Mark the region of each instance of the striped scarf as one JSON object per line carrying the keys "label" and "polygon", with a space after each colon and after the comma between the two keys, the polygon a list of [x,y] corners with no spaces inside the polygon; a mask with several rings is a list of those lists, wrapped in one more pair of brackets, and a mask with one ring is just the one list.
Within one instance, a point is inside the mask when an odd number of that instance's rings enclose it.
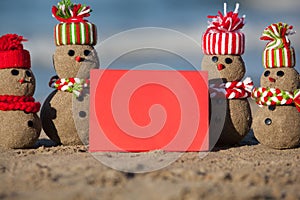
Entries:
{"label": "striped scarf", "polygon": [[279,105],[288,105],[295,104],[299,112],[300,112],[300,90],[298,89],[293,92],[292,92],[281,90],[277,88],[268,88],[260,87],[258,88],[254,88],[253,92],[252,93],[252,98],[256,100],[256,103],[260,106],[267,106],[274,105],[272,106]]}
{"label": "striped scarf", "polygon": [[227,97],[225,98],[228,99],[242,99],[250,97],[251,95],[252,90],[253,86],[253,82],[250,77],[248,77],[242,82],[236,81],[223,83],[218,85],[216,84],[210,84],[209,90],[210,94],[210,97],[213,98],[219,96]]}
{"label": "striped scarf", "polygon": [[73,93],[75,97],[79,97],[84,88],[88,88],[89,86],[89,79],[71,78],[64,78],[60,79],[56,76],[55,76],[53,77],[52,77],[49,83],[49,86],[58,90],[66,92]]}

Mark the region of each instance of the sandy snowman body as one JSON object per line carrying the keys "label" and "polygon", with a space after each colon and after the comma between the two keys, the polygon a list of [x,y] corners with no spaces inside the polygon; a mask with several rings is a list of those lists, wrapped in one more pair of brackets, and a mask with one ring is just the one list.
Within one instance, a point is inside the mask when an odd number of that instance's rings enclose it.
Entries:
{"label": "sandy snowman body", "polygon": [[237,3],[234,11],[227,12],[227,4],[224,2],[224,12],[222,13],[219,11],[217,16],[209,15],[208,27],[202,37],[202,50],[204,55],[200,69],[208,71],[209,77],[210,107],[210,145],[214,147],[214,144],[225,145],[231,145],[236,144],[249,132],[252,121],[250,106],[247,98],[251,96],[251,91],[253,84],[250,78],[243,79],[246,71],[244,62],[241,55],[245,52],[245,36],[241,31],[241,30],[245,24],[245,16],[240,17],[238,12],[239,8],[239,4]]}
{"label": "sandy snowman body", "polygon": [[[4,111],[0,110],[0,119],[1,123],[0,128],[0,146],[6,148],[28,148],[33,146],[36,142],[40,135],[41,129],[41,123],[40,119],[36,113],[32,113],[26,112],[22,110],[10,110]],[[0,70],[0,76],[1,80],[6,80],[0,82],[0,95],[26,96],[29,97],[33,96],[35,89],[35,77],[30,69],[11,68]]]}
{"label": "sandy snowman body", "polygon": [[[253,120],[253,128],[254,134],[260,143],[269,147],[277,149],[283,149],[297,147],[300,143],[300,112],[296,108],[294,104],[288,105],[271,105],[269,106],[265,105],[260,107],[255,114]],[[299,87],[299,75],[297,71],[293,68],[274,68],[272,69],[266,69],[263,74],[261,78],[261,86],[265,88],[277,88],[284,91],[296,91]]]}
{"label": "sandy snowman body", "polygon": [[[52,140],[58,144],[69,145],[74,145],[87,143],[88,139],[88,134],[89,116],[88,109],[89,95],[85,93],[77,97],[72,93],[65,91],[56,90],[48,96],[43,105],[41,112],[41,117],[44,131],[49,137]],[[97,54],[93,47],[88,45],[64,45],[62,46],[58,46],[53,57],[55,69],[59,78],[67,78],[76,77],[82,79],[88,79],[90,69],[99,68],[99,63]],[[79,133],[77,126],[81,126],[80,128],[86,130],[84,135]],[[73,104],[75,100],[77,104]],[[79,110],[75,108],[79,106]]]}
{"label": "sandy snowman body", "polygon": [[300,89],[299,74],[294,68],[296,63],[294,47],[292,47],[288,36],[294,34],[293,27],[285,23],[279,22],[270,25],[264,29],[262,36],[260,39],[268,42],[263,52],[263,65],[265,69],[261,77],[260,83],[260,87],[253,89],[252,96],[260,107],[254,117],[253,126],[254,135],[260,143],[269,147],[277,149],[284,149],[296,147],[300,144],[300,126],[299,122],[300,118]]}
{"label": "sandy snowman body", "polygon": [[[239,99],[214,98],[210,98],[210,106],[214,113],[210,114],[211,118],[210,119],[211,128],[213,131],[215,127],[211,126],[220,126],[221,129],[210,132],[212,140],[219,140],[216,142],[220,145],[230,145],[238,143],[242,139],[247,135],[250,130],[252,122],[252,118],[250,106],[249,102],[247,98]],[[237,55],[205,55],[202,61],[202,70],[206,70],[209,71],[209,83],[213,84],[217,82],[222,83],[233,81],[241,81],[244,76],[245,72],[245,67],[244,62],[241,56]]]}

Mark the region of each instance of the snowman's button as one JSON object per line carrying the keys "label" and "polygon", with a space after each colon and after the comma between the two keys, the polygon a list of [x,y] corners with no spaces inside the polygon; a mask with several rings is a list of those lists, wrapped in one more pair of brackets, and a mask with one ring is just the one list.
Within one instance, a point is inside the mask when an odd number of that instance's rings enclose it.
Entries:
{"label": "snowman's button", "polygon": [[28,123],[27,121],[28,127],[33,127],[34,124],[33,121],[29,120]]}
{"label": "snowman's button", "polygon": [[80,102],[84,101],[84,100],[83,96],[80,96],[76,99]]}
{"label": "snowman's button", "polygon": [[270,118],[266,118],[265,121],[266,126],[267,125],[271,125],[272,124],[272,120]]}
{"label": "snowman's button", "polygon": [[217,103],[220,104],[221,104],[225,101],[221,99],[217,99]]}
{"label": "snowman's button", "polygon": [[79,117],[83,118],[87,116],[85,115],[87,115],[85,111],[80,111],[79,113]]}
{"label": "snowman's button", "polygon": [[268,109],[272,111],[274,111],[276,108],[276,106],[272,105],[267,107],[269,108]]}

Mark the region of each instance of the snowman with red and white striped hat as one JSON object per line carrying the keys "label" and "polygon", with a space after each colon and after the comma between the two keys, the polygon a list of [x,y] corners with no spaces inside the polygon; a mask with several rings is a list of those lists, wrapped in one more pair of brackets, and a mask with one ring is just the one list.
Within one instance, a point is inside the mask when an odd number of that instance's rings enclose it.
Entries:
{"label": "snowman with red and white striped hat", "polygon": [[[201,68],[209,72],[210,94],[210,137],[214,140],[218,140],[218,145],[230,145],[237,144],[250,131],[252,120],[250,106],[247,98],[251,96],[251,92],[253,87],[253,82],[249,77],[242,81],[246,71],[245,65],[241,55],[244,53],[245,47],[245,37],[241,30],[245,23],[245,16],[240,17],[238,12],[239,8],[239,4],[236,4],[236,7],[234,11],[227,12],[227,5],[225,2],[224,7],[224,15],[219,11],[217,16],[207,16],[210,19],[208,27],[202,38],[202,48],[204,55]],[[215,126],[221,126],[220,130],[216,130]],[[220,103],[222,98],[224,100],[223,105]],[[225,120],[221,120],[222,116]]]}
{"label": "snowman with red and white striped hat", "polygon": [[261,143],[272,148],[279,149],[293,148],[300,144],[300,89],[299,75],[295,68],[295,53],[288,36],[294,34],[293,27],[285,23],[278,23],[269,25],[264,31],[261,40],[269,40],[263,53],[263,63],[265,70],[261,78],[261,87],[255,88],[252,93],[252,96],[260,107],[255,115],[253,119],[253,129],[255,136],[259,141]]}
{"label": "snowman with red and white striped hat", "polygon": [[[82,144],[83,140],[87,141],[88,133],[88,116],[87,109],[74,114],[72,105],[74,99],[78,102],[82,102],[82,104],[88,104],[89,100],[89,95],[82,92],[89,87],[89,74],[90,70],[99,67],[99,62],[97,54],[94,48],[97,42],[97,35],[96,26],[85,19],[86,17],[90,16],[91,8],[88,6],[73,3],[69,0],[62,0],[57,6],[53,6],[52,11],[53,15],[60,23],[55,26],[54,31],[56,50],[53,56],[53,63],[57,76],[52,77],[50,81],[49,86],[55,89],[48,97],[45,101],[41,111],[41,118],[44,131],[52,140],[58,144],[69,145],[75,145]],[[80,137],[75,123],[77,118],[82,121],[81,126],[85,131],[84,135]],[[89,105],[84,106],[88,108]]]}

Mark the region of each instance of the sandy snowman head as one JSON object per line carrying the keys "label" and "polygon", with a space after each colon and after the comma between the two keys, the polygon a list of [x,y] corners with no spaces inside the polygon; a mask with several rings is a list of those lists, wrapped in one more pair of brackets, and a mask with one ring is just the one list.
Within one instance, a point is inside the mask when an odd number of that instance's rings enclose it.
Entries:
{"label": "sandy snowman head", "polygon": [[1,78],[0,85],[0,95],[28,96],[33,96],[35,89],[35,77],[30,69],[31,65],[30,56],[29,52],[23,48],[22,42],[26,40],[21,36],[14,34],[6,34],[0,38],[0,80]]}
{"label": "sandy snowman head", "polygon": [[208,70],[209,72],[210,79],[215,78],[221,78],[226,80],[224,81],[238,81],[242,79],[245,74],[245,66],[241,56],[244,53],[245,37],[243,33],[239,31],[244,25],[244,20],[245,16],[240,18],[238,15],[239,4],[236,4],[236,7],[234,11],[227,12],[227,6],[225,2],[224,7],[224,15],[219,11],[217,16],[208,16],[209,20],[210,19],[208,28],[204,34],[202,38],[202,48],[204,55],[202,63],[202,70]]}
{"label": "sandy snowman head", "polygon": [[266,69],[261,77],[261,86],[267,88],[276,88],[287,91],[294,91],[299,88],[299,75],[297,71],[293,68],[275,68],[271,69]]}
{"label": "sandy snowman head", "polygon": [[88,78],[90,69],[97,68],[99,67],[99,62],[96,51],[93,46],[97,44],[97,33],[96,26],[83,18],[90,16],[90,12],[92,11],[89,6],[79,4],[75,4],[68,0],[64,0],[59,2],[57,6],[53,6],[52,13],[55,18],[61,22],[55,26],[55,43],[57,47],[53,57],[54,66],[58,76],[62,78],[78,77],[79,78]]}

